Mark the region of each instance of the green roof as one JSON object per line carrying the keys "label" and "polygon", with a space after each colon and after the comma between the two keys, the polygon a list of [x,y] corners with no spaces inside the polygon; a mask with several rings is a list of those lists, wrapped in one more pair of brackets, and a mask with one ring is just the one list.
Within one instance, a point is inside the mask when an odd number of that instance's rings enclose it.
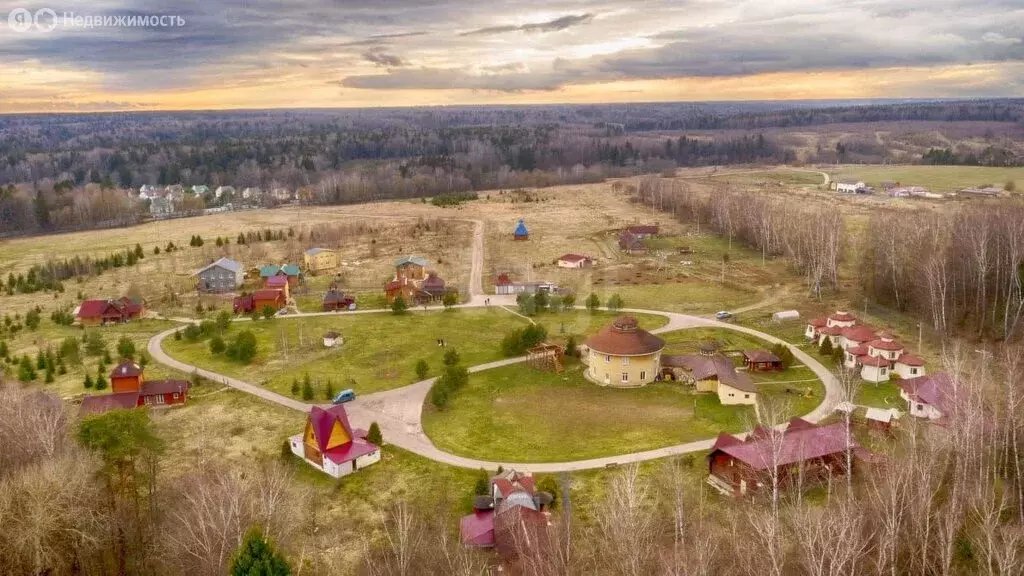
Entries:
{"label": "green roof", "polygon": [[301,274],[300,269],[298,265],[290,264],[284,264],[280,269],[288,276],[297,276]]}
{"label": "green roof", "polygon": [[406,264],[415,264],[419,266],[424,267],[428,266],[428,262],[425,258],[409,255],[411,256],[405,256],[399,259],[395,263],[395,268],[400,267]]}
{"label": "green roof", "polygon": [[260,276],[264,278],[273,276],[277,274],[282,268],[276,265],[271,264],[269,265],[265,265],[260,267]]}

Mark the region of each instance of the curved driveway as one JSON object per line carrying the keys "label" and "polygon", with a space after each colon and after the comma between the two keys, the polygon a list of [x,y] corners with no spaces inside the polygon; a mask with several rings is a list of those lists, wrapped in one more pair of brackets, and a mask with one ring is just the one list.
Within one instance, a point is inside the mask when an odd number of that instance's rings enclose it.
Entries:
{"label": "curved driveway", "polygon": [[[473,469],[496,469],[499,465],[537,473],[583,470],[643,461],[710,449],[715,439],[702,440],[645,451],[614,456],[559,463],[502,462],[483,460],[455,455],[437,448],[424,433],[421,419],[423,406],[435,377],[400,388],[361,396],[346,405],[350,420],[355,426],[368,428],[371,422],[377,421],[388,443],[438,462]],[[753,329],[700,317],[670,312],[630,308],[621,311],[664,316],[669,322],[652,333],[663,333],[693,327],[717,327],[743,332],[773,343],[781,343],[790,347],[796,358],[810,368],[824,382],[826,393],[823,402],[804,419],[817,421],[827,416],[842,398],[839,384],[829,369],[803,351],[775,337]],[[171,358],[162,349],[163,340],[184,327],[176,327],[156,335],[148,342],[148,351],[154,361],[187,373],[194,373],[241,391],[298,411],[308,411],[313,405],[279,394],[257,385],[202,369]],[[469,367],[471,373],[526,361],[525,356]],[[361,313],[383,313],[387,310],[368,310]],[[462,307],[478,307],[480,304],[471,303]]]}

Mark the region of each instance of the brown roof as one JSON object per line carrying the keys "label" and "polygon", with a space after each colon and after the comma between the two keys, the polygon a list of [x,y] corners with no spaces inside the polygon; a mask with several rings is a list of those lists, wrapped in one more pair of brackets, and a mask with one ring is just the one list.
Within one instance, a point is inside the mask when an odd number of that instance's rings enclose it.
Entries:
{"label": "brown roof", "polygon": [[813,318],[808,320],[808,324],[816,328],[820,328],[825,327],[827,323],[826,319],[822,318]]}
{"label": "brown roof", "polygon": [[626,229],[632,234],[641,235],[654,235],[658,234],[659,228],[658,226],[646,225],[640,225],[636,226],[631,226]]}
{"label": "brown roof", "polygon": [[561,261],[573,262],[577,262],[591,259],[588,257],[583,255],[568,253],[570,254],[565,254],[557,259]]}
{"label": "brown roof", "polygon": [[122,359],[119,364],[114,367],[110,373],[110,378],[121,377],[136,377],[142,374],[143,370],[140,365],[133,361],[134,360]]}
{"label": "brown roof", "polygon": [[83,415],[89,415],[102,414],[113,410],[124,409],[131,409],[137,407],[138,403],[139,393],[135,392],[125,392],[121,393],[106,394],[94,396],[88,395],[83,399],[80,410]]}
{"label": "brown roof", "polygon": [[860,342],[866,342],[875,339],[875,333],[871,328],[863,325],[858,325],[845,328],[842,329],[842,335],[849,340]]}
{"label": "brown roof", "polygon": [[254,300],[277,300],[283,298],[283,294],[281,290],[277,289],[266,289],[254,291],[253,296]]}
{"label": "brown roof", "polygon": [[[844,452],[847,446],[847,440],[843,422],[826,426],[796,427],[787,430],[782,436],[781,446],[775,445],[773,440],[766,438],[759,438],[740,444],[720,447],[719,450],[745,463],[755,469],[765,469],[774,465],[785,465],[829,455]],[[851,437],[850,442],[852,450],[860,446]]]}
{"label": "brown roof", "polygon": [[731,360],[720,354],[710,355],[700,355],[666,356],[662,358],[662,366],[681,367],[690,371],[692,376],[696,381],[715,378],[721,383],[745,392],[757,393],[756,385],[746,373],[737,372]]}
{"label": "brown roof", "polygon": [[906,353],[899,356],[896,362],[909,366],[924,366],[925,362],[924,359],[916,355],[908,353]]}
{"label": "brown roof", "polygon": [[940,409],[945,412],[950,409],[955,391],[953,382],[947,374],[941,372],[933,375],[923,376],[902,380],[898,384],[908,396],[922,402]]}
{"label": "brown roof", "polygon": [[142,386],[139,394],[143,396],[156,395],[160,395],[170,393],[185,393],[191,387],[191,383],[185,380],[175,380],[157,380],[145,381]]}
{"label": "brown roof", "polygon": [[747,350],[743,351],[743,355],[746,360],[750,362],[760,363],[769,362],[773,363],[782,361],[778,357],[769,351],[761,349],[757,349],[755,350]]}
{"label": "brown roof", "polygon": [[861,364],[870,366],[879,367],[885,367],[889,365],[889,361],[881,356],[875,356],[865,355],[863,356],[859,356],[858,360]]}
{"label": "brown roof", "polygon": [[843,328],[837,326],[833,326],[829,327],[828,326],[818,329],[819,333],[824,335],[831,336],[836,336],[842,333]]}
{"label": "brown roof", "polygon": [[881,339],[874,340],[868,343],[869,347],[879,350],[892,351],[898,351],[903,350],[904,347],[900,344],[888,338],[879,338]]}
{"label": "brown roof", "polygon": [[611,355],[624,356],[643,355],[655,353],[663,349],[665,344],[663,340],[640,328],[635,317],[629,316],[620,316],[611,325],[607,326],[586,341],[587,347],[598,352]]}

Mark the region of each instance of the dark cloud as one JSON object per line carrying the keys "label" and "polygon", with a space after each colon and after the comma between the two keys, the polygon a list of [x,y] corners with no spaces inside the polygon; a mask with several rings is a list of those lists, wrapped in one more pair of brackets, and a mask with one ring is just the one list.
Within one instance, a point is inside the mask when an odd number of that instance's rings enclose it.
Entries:
{"label": "dark cloud", "polygon": [[362,54],[363,59],[376,65],[389,68],[394,67],[402,67],[407,65],[407,62],[398,55],[388,53],[380,49],[371,49]]}
{"label": "dark cloud", "polygon": [[543,22],[520,25],[510,25],[487,27],[461,33],[460,36],[492,35],[518,31],[525,32],[551,32],[564,30],[572,27],[590,22],[595,15],[588,13],[577,15],[567,15],[551,20]]}

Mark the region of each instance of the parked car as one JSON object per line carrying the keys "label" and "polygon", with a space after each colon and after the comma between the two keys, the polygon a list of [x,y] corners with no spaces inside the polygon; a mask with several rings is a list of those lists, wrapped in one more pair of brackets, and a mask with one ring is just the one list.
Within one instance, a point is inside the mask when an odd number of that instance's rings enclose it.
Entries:
{"label": "parked car", "polygon": [[345,389],[338,393],[334,398],[332,402],[334,404],[340,404],[352,401],[355,399],[355,392],[351,389]]}
{"label": "parked car", "polygon": [[720,311],[715,314],[716,319],[721,320],[727,320],[733,317],[733,314],[727,311]]}

